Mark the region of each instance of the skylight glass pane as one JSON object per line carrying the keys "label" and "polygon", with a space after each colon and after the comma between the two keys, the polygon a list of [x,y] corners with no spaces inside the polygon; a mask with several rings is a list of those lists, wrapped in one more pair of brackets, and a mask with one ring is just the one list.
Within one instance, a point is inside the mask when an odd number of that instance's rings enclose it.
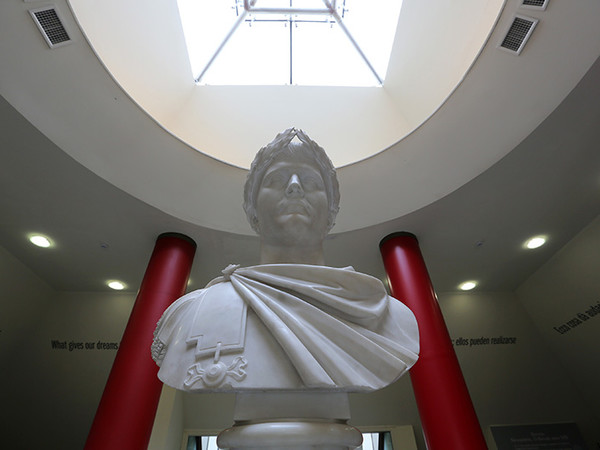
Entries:
{"label": "skylight glass pane", "polygon": [[289,28],[282,23],[276,22],[261,22],[250,25],[244,23],[240,26],[202,79],[202,84],[213,85],[280,85],[289,84]]}
{"label": "skylight glass pane", "polygon": [[350,32],[381,78],[385,78],[393,44],[402,3],[401,0],[358,1],[353,0],[345,3],[349,9],[344,15],[343,22]]}
{"label": "skylight glass pane", "polygon": [[[401,6],[401,0],[338,0],[335,14],[322,14],[328,7],[322,0],[259,0],[245,13],[243,1],[229,0],[177,0],[194,78],[201,84],[226,85],[274,85],[289,84],[335,86],[375,86],[385,77]],[[336,24],[336,16],[342,22]],[[293,13],[287,10],[294,7]]]}
{"label": "skylight glass pane", "polygon": [[232,3],[225,1],[201,0],[178,0],[178,5],[182,26],[186,40],[187,49],[194,78],[198,77],[214,53],[219,47],[235,23],[236,17],[235,12],[232,8]]}
{"label": "skylight glass pane", "polygon": [[[257,0],[255,7],[260,8],[285,8],[290,6],[290,0]],[[300,8],[323,9],[325,8],[324,2],[321,0],[293,0],[292,3],[293,7]]]}
{"label": "skylight glass pane", "polygon": [[332,26],[315,23],[300,23],[293,30],[293,84],[302,85],[349,86],[377,86],[378,82],[355,48],[348,41],[347,37],[336,23]]}

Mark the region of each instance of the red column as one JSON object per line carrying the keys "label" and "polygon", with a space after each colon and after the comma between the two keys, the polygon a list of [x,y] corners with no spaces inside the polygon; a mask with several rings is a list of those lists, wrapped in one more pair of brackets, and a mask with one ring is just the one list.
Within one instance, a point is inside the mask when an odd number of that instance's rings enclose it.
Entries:
{"label": "red column", "polygon": [[194,241],[184,235],[173,233],[165,233],[158,237],[138,294],[125,330],[97,411],[85,446],[85,450],[146,450],[149,441],[161,391],[162,384],[157,377],[158,368],[151,358],[151,345],[156,324],[164,311],[170,304],[184,293],[189,275],[196,247]]}
{"label": "red column", "polygon": [[419,326],[420,344],[420,358],[410,371],[411,379],[419,411],[425,439],[429,450],[481,450],[487,447],[476,415],[433,288],[416,237],[410,233],[402,232],[388,235],[380,242],[380,249],[387,274],[392,295],[406,304],[415,314]]}

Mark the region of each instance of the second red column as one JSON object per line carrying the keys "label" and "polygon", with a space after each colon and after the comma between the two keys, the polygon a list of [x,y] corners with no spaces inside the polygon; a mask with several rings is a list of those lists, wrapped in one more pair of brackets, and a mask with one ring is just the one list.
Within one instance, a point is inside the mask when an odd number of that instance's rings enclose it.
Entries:
{"label": "second red column", "polygon": [[420,344],[419,361],[409,370],[428,450],[481,450],[487,447],[444,320],[420,250],[416,237],[410,233],[402,232],[389,235],[381,241],[380,248],[390,285],[392,295],[406,304],[416,316],[419,328]]}

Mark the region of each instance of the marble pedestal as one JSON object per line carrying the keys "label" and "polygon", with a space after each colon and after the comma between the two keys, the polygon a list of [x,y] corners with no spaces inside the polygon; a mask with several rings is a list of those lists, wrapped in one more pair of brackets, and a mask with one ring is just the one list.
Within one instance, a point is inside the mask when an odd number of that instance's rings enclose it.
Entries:
{"label": "marble pedestal", "polygon": [[350,419],[348,395],[344,393],[287,393],[263,393],[237,394],[234,419],[234,426],[220,433],[218,439],[219,447],[234,450],[275,449],[298,450],[318,449],[325,450],[349,450],[360,446],[362,442],[362,433],[346,423]]}

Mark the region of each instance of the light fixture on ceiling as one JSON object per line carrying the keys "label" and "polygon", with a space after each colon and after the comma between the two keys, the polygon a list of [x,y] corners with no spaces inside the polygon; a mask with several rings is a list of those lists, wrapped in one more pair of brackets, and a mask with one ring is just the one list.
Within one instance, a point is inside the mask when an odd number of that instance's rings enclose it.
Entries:
{"label": "light fixture on ceiling", "polygon": [[477,285],[477,282],[475,281],[469,280],[471,281],[466,281],[460,284],[458,287],[460,290],[467,291],[474,289]]}
{"label": "light fixture on ceiling", "polygon": [[52,244],[51,240],[47,237],[43,235],[37,234],[33,234],[29,236],[29,241],[38,247],[47,248],[52,246]]}
{"label": "light fixture on ceiling", "polygon": [[535,249],[540,247],[545,244],[547,239],[546,236],[543,236],[539,235],[541,236],[536,236],[529,239],[524,243],[525,248],[530,249]]}
{"label": "light fixture on ceiling", "polygon": [[122,290],[126,288],[125,284],[119,281],[115,280],[112,280],[107,282],[108,287],[115,290]]}

